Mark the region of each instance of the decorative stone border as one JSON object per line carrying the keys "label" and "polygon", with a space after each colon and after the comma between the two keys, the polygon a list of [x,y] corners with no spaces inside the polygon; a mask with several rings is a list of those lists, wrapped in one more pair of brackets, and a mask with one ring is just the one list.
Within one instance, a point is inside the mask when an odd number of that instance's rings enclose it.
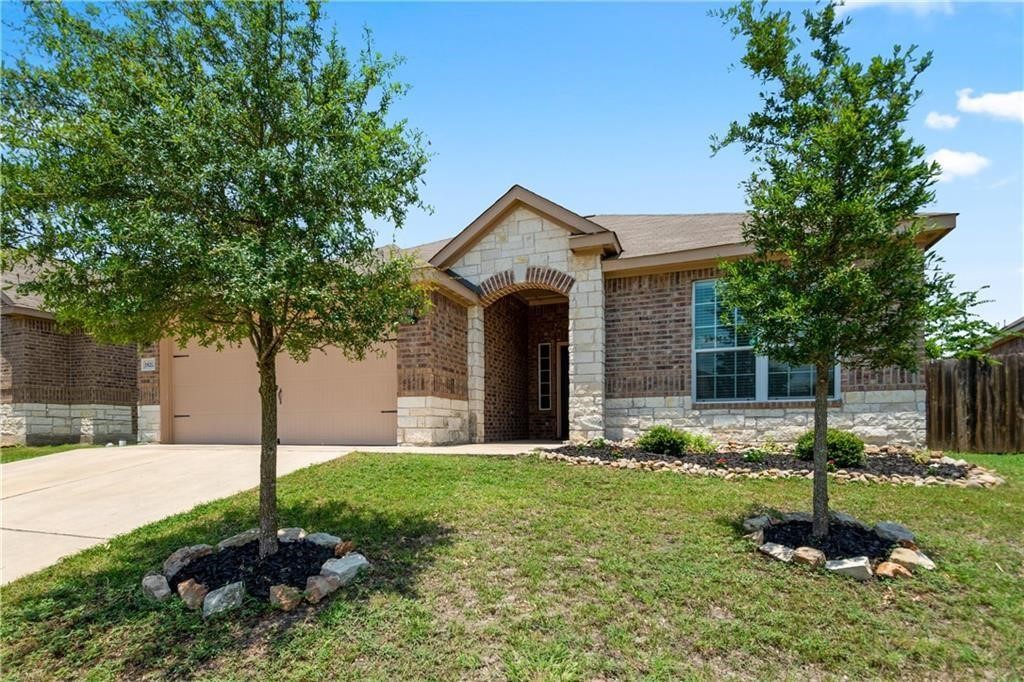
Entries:
{"label": "decorative stone border", "polygon": [[[725,480],[744,479],[779,479],[796,478],[813,479],[813,473],[786,469],[768,469],[758,470],[742,467],[709,467],[686,461],[686,456],[673,460],[640,460],[625,457],[611,460],[590,456],[571,456],[562,453],[538,450],[539,457],[543,460],[560,461],[575,465],[592,465],[623,469],[636,469],[650,471],[672,472],[686,475],[718,477]],[[881,483],[906,486],[937,486],[967,488],[990,488],[1006,482],[992,470],[968,462],[933,453],[933,461],[967,468],[965,476],[957,479],[934,476],[902,475],[898,474],[884,475],[869,473],[854,469],[838,469],[828,474],[835,483]],[[731,452],[741,452],[744,450],[731,450]]]}
{"label": "decorative stone border", "polygon": [[907,528],[895,522],[880,522],[871,527],[846,514],[832,513],[833,521],[872,530],[881,539],[895,543],[887,560],[877,560],[873,562],[867,555],[826,561],[826,554],[815,548],[804,546],[794,548],[772,542],[764,542],[764,529],[772,525],[796,521],[810,522],[812,518],[810,514],[798,512],[772,516],[766,514],[744,519],[743,528],[750,532],[746,537],[754,542],[761,554],[784,563],[797,563],[827,570],[862,581],[869,581],[872,577],[897,578],[910,578],[917,569],[934,570],[937,565],[916,546],[914,534]]}
{"label": "decorative stone border", "polygon": [[[341,587],[351,582],[359,572],[369,566],[368,560],[361,554],[353,551],[355,543],[327,533],[307,534],[303,528],[285,528],[278,531],[278,542],[283,543],[305,541],[333,549],[335,555],[324,562],[319,573],[309,576],[304,591],[286,584],[273,585],[270,589],[269,600],[272,606],[290,612],[304,600],[312,604],[318,603]],[[258,540],[259,530],[254,528],[224,539],[214,547],[204,544],[182,547],[175,551],[164,561],[161,572],[147,574],[142,580],[142,589],[145,597],[162,602],[173,596],[169,581],[193,561],[210,554]],[[189,609],[202,609],[204,620],[242,605],[245,593],[242,581],[228,584],[212,591],[191,578],[178,584],[178,595]]]}

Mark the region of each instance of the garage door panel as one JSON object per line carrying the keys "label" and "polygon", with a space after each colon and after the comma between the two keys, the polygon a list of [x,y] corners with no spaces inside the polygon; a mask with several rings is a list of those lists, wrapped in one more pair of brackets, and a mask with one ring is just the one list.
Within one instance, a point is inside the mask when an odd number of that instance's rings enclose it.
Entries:
{"label": "garage door panel", "polygon": [[[371,353],[361,362],[348,361],[339,350],[314,351],[307,363],[297,363],[285,354],[278,358],[278,380],[280,391],[278,430],[281,444],[394,444],[396,433],[397,373],[394,349],[389,347],[384,358]],[[258,379],[252,350],[247,346],[226,348],[222,351],[192,345],[174,353],[171,376],[174,413],[174,441],[181,443],[255,443],[259,441],[260,405],[258,393]]]}

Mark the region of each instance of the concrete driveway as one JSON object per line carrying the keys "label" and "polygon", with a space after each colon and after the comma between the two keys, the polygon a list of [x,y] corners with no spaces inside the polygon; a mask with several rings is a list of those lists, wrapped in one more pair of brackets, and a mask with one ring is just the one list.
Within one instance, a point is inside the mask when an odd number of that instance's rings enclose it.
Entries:
{"label": "concrete driveway", "polygon": [[[1,509],[2,513],[0,585],[45,567],[64,557],[146,524],[189,509],[201,503],[221,498],[258,485],[259,446],[146,445],[76,450],[2,465]],[[356,449],[348,446],[281,446],[278,457],[279,476],[303,467],[333,459]]]}
{"label": "concrete driveway", "polygon": [[[188,510],[197,505],[258,486],[259,445],[150,445],[76,450],[0,465],[0,585],[50,565],[59,559],[165,517]],[[512,455],[555,444],[522,442],[425,448],[366,446],[280,446],[278,452],[278,476],[359,450],[378,452]]]}

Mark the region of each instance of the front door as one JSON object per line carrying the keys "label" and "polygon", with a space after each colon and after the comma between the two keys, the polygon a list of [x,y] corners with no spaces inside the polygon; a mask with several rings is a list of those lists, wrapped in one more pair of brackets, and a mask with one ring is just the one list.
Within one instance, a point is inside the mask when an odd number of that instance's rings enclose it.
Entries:
{"label": "front door", "polygon": [[559,431],[560,437],[564,440],[568,440],[569,436],[569,350],[567,345],[560,345],[558,369],[559,373]]}

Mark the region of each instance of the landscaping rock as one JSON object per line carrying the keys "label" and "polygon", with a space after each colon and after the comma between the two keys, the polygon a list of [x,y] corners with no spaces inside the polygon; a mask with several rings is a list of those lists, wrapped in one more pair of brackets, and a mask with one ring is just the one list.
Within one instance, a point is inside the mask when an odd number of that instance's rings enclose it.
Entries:
{"label": "landscaping rock", "polygon": [[333,548],[341,542],[341,538],[327,533],[318,532],[311,534],[305,536],[305,540],[321,546]]}
{"label": "landscaping rock", "polygon": [[757,530],[744,536],[747,539],[751,540],[755,544],[759,546],[764,544],[764,530]]}
{"label": "landscaping rock", "polygon": [[828,561],[825,564],[825,569],[863,581],[870,579],[873,575],[869,559],[865,556]]}
{"label": "landscaping rock", "polygon": [[882,538],[890,541],[898,544],[901,540],[914,541],[915,537],[913,533],[903,525],[893,522],[878,522],[874,527],[875,532]]}
{"label": "landscaping rock", "polygon": [[171,579],[185,566],[194,560],[212,553],[213,549],[210,545],[204,544],[197,544],[199,545],[188,546],[180,548],[171,554],[165,561],[163,565],[163,573],[166,578]]}
{"label": "landscaping rock", "polygon": [[342,557],[346,555],[354,550],[355,546],[354,542],[350,540],[342,542],[335,546],[335,557]]}
{"label": "landscaping rock", "polygon": [[295,542],[304,539],[306,536],[306,532],[304,529],[296,527],[278,529],[278,541],[286,543]]}
{"label": "landscaping rock", "polygon": [[203,604],[203,618],[209,618],[225,611],[241,606],[244,596],[244,587],[242,582],[238,581],[224,586],[207,594]]}
{"label": "landscaping rock", "polygon": [[321,575],[317,576],[311,576],[307,579],[307,583],[305,593],[305,598],[311,603],[317,603],[338,589],[341,585],[341,580],[335,575]]}
{"label": "landscaping rock", "polygon": [[743,528],[746,532],[751,533],[758,530],[761,530],[770,524],[772,520],[769,516],[765,515],[754,516],[743,521]]}
{"label": "landscaping rock", "polygon": [[190,578],[178,585],[178,593],[185,605],[191,609],[197,609],[204,604],[204,600],[208,593],[208,589],[202,584]]}
{"label": "landscaping rock", "polygon": [[826,561],[826,557],[824,553],[817,549],[810,547],[804,546],[793,549],[792,560],[797,563],[809,565],[815,567],[824,565]]}
{"label": "landscaping rock", "polygon": [[918,551],[903,547],[897,547],[892,550],[889,560],[902,566],[910,570],[913,570],[919,567],[928,570],[933,570],[935,566],[934,562],[924,554]]}
{"label": "landscaping rock", "polygon": [[781,520],[784,522],[796,521],[813,522],[813,515],[807,512],[789,512],[782,514]]}
{"label": "landscaping rock", "polygon": [[279,608],[284,611],[290,611],[300,604],[303,598],[302,592],[293,586],[283,585],[275,585],[270,588],[269,599],[272,606]]}
{"label": "landscaping rock", "polygon": [[790,562],[793,557],[794,549],[775,543],[768,542],[763,544],[759,548],[760,552],[772,558],[785,562]]}
{"label": "landscaping rock", "polygon": [[888,561],[884,561],[879,563],[875,570],[875,574],[880,577],[893,578],[903,578],[912,577],[911,571],[899,564]]}
{"label": "landscaping rock", "polygon": [[226,548],[240,546],[259,539],[259,528],[252,528],[237,534],[221,541],[217,545],[217,550],[220,551]]}
{"label": "landscaping rock", "polygon": [[343,557],[330,559],[324,563],[321,570],[321,574],[327,576],[336,576],[340,580],[342,585],[348,584],[356,575],[361,570],[369,566],[368,560],[362,555],[352,551]]}
{"label": "landscaping rock", "polygon": [[860,521],[851,515],[841,512],[832,512],[830,515],[832,520],[835,522],[857,527],[867,530],[870,526]]}
{"label": "landscaping rock", "polygon": [[146,597],[158,601],[164,601],[173,594],[165,576],[161,574],[152,574],[145,576],[142,580],[142,588]]}

